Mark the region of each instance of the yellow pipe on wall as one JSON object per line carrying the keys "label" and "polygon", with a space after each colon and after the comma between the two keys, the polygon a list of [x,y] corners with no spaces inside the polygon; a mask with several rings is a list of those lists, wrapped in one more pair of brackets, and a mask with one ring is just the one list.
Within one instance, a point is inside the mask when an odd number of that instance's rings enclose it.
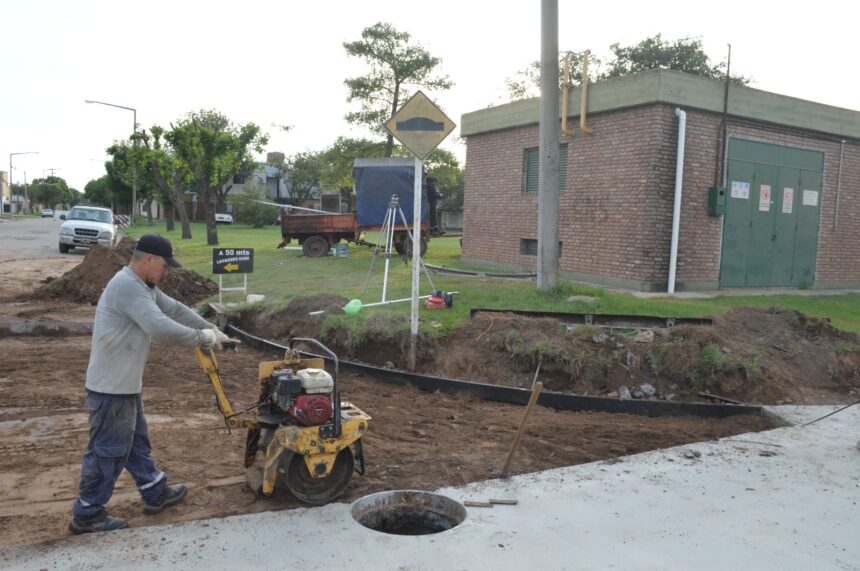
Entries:
{"label": "yellow pipe on wall", "polygon": [[[575,132],[570,129],[568,125],[569,106],[568,102],[569,92],[569,57],[565,59],[563,70],[562,103],[562,123],[561,130],[564,135],[569,136],[575,135]],[[588,85],[589,81],[588,76],[588,62],[590,55],[590,50],[586,50],[584,54],[583,65],[583,72],[580,114],[580,132],[585,133],[592,133],[592,129],[586,126],[587,101]]]}
{"label": "yellow pipe on wall", "polygon": [[569,104],[568,106],[569,86],[569,55],[565,60],[563,68],[562,105],[562,123],[561,130],[564,135],[568,136],[572,136],[575,134],[568,126],[568,112]]}
{"label": "yellow pipe on wall", "polygon": [[588,65],[590,54],[590,50],[586,50],[584,54],[583,63],[583,71],[582,88],[580,114],[580,131],[584,133],[591,133],[592,129],[588,128],[586,125],[587,97],[589,80],[588,71]]}

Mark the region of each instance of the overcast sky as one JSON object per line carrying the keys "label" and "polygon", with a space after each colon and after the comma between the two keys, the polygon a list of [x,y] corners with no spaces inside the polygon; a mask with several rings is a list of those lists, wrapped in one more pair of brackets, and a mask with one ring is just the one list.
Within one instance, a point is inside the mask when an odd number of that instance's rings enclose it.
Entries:
{"label": "overcast sky", "polygon": [[[218,109],[236,123],[256,122],[271,134],[269,150],[290,154],[304,150],[321,150],[340,136],[366,136],[366,131],[349,126],[342,118],[349,109],[343,79],[363,72],[362,63],[346,55],[341,43],[359,39],[362,29],[380,21],[390,22],[443,60],[441,68],[456,84],[449,92],[428,93],[458,125],[462,114],[506,101],[505,80],[540,56],[540,1],[437,0],[432,2],[366,0],[341,2],[148,0],[141,1],[0,0],[0,25],[3,39],[0,54],[0,170],[8,170],[9,153],[38,150],[40,154],[13,156],[13,182],[45,176],[51,168],[77,190],[104,173],[105,147],[131,134],[132,112],[83,102],[87,98],[135,108],[140,126],[166,125],[192,110]],[[860,78],[856,72],[858,15],[850,3],[822,0],[799,9],[783,2],[724,2],[702,6],[689,2],[576,2],[560,0],[559,49],[591,50],[598,56],[608,57],[610,43],[632,44],[659,32],[667,39],[700,37],[711,60],[721,61],[732,43],[732,72],[753,77],[756,88],[860,111]],[[465,146],[455,131],[443,145],[462,159]],[[272,124],[292,124],[290,133],[279,132]]]}

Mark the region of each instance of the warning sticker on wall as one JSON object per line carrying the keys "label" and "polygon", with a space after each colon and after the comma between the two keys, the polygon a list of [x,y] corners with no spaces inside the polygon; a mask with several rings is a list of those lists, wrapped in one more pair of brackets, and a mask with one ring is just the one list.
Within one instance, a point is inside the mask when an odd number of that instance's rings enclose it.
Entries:
{"label": "warning sticker on wall", "polygon": [[782,213],[787,214],[791,214],[793,210],[793,202],[794,188],[783,188],[783,194]]}
{"label": "warning sticker on wall", "polygon": [[765,212],[769,212],[770,208],[771,200],[771,189],[770,185],[760,185],[759,204],[759,211]]}
{"label": "warning sticker on wall", "polygon": [[745,199],[749,199],[749,194],[750,184],[747,182],[732,181],[731,192],[731,197],[734,198]]}
{"label": "warning sticker on wall", "polygon": [[818,206],[818,198],[819,192],[814,190],[803,190],[802,201],[802,205],[807,206]]}

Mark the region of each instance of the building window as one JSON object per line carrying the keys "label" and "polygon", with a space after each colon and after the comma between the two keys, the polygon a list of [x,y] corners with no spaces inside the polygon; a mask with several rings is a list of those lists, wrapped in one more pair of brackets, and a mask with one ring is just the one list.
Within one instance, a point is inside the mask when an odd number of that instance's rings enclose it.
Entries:
{"label": "building window", "polygon": [[538,241],[535,239],[520,239],[520,246],[519,250],[520,255],[537,256]]}
{"label": "building window", "polygon": [[233,183],[236,184],[244,184],[245,180],[245,176],[241,174],[235,174],[233,177]]}
{"label": "building window", "polygon": [[[534,239],[520,239],[519,254],[529,256],[537,256],[538,252],[538,240]],[[562,243],[560,240],[558,244],[559,252],[559,257],[561,257],[562,251]]]}
{"label": "building window", "polygon": [[[524,181],[523,185],[525,193],[537,193],[539,184],[539,148],[533,148],[525,150],[525,156]],[[558,168],[559,184],[559,188],[562,193],[566,189],[566,176],[568,160],[568,144],[559,145],[559,163]]]}

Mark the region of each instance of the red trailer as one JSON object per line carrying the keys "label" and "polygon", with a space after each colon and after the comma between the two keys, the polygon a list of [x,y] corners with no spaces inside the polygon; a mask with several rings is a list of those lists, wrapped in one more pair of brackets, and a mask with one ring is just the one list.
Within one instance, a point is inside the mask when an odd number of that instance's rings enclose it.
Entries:
{"label": "red trailer", "polygon": [[[365,246],[376,246],[375,242],[369,242],[364,239],[365,231],[381,231],[382,225],[358,225],[357,213],[341,214],[288,214],[285,209],[281,217],[281,228],[283,241],[278,247],[285,247],[295,238],[302,247],[303,254],[308,257],[321,257],[327,255],[331,247],[342,240]],[[402,223],[395,225],[393,246],[400,255],[412,251],[407,232]],[[421,224],[421,255],[425,255],[429,239],[429,228],[426,222]]]}

